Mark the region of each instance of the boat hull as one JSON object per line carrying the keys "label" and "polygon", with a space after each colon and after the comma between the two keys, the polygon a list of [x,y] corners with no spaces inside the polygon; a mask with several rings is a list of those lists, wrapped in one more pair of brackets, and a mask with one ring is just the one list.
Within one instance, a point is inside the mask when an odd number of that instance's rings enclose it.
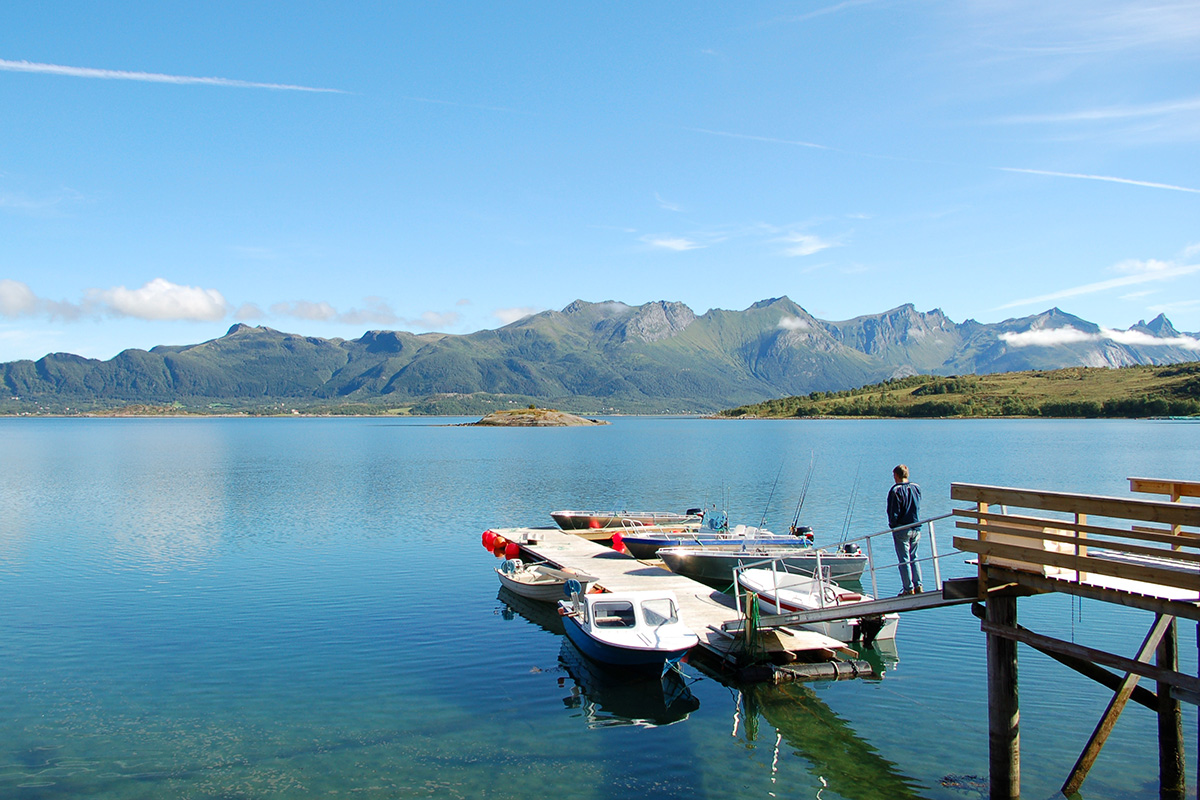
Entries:
{"label": "boat hull", "polygon": [[[771,570],[745,570],[738,579],[741,588],[755,593],[761,613],[772,615],[795,613],[833,607],[850,608],[856,603],[875,599],[868,595],[846,591],[830,581],[819,581],[783,572],[773,575]],[[803,623],[799,627],[821,633],[843,642],[870,641],[895,639],[900,615],[892,613],[866,620],[859,618]],[[866,623],[874,630],[870,631],[864,630]]]}
{"label": "boat hull", "polygon": [[[764,547],[680,546],[659,549],[657,554],[673,572],[693,579],[727,585],[734,581],[734,571],[738,566],[768,559],[776,559],[791,569],[812,574],[818,568],[818,556],[809,548],[798,548],[796,554],[786,554],[790,548],[769,546]],[[832,580],[856,581],[861,578],[867,560],[864,554],[822,553],[819,560],[820,566]]]}
{"label": "boat hull", "polygon": [[673,650],[641,649],[614,646],[596,639],[589,634],[575,617],[567,616],[564,620],[564,627],[570,641],[585,655],[593,660],[604,664],[632,669],[663,670],[669,665],[678,662],[691,648]]}
{"label": "boat hull", "polygon": [[564,510],[551,512],[551,516],[561,529],[570,531],[587,530],[620,530],[628,524],[653,526],[664,525],[699,525],[701,518],[697,515],[669,512],[619,512],[581,511]]}
{"label": "boat hull", "polygon": [[592,576],[570,573],[560,570],[532,565],[528,565],[518,571],[507,573],[500,568],[496,569],[497,576],[504,587],[515,594],[528,599],[552,603],[562,599],[566,596],[565,586],[568,580],[574,579],[580,582],[583,592],[587,592],[596,579]]}

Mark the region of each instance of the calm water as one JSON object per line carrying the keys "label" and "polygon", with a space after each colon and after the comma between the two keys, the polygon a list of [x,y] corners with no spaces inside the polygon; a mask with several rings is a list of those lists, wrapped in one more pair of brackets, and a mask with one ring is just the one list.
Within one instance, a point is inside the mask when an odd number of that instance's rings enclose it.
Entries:
{"label": "calm water", "polygon": [[[548,511],[570,507],[674,509],[727,501],[731,519],[786,530],[813,453],[817,461],[802,517],[823,544],[881,529],[891,466],[906,461],[924,490],[924,516],[948,512],[951,481],[1126,495],[1126,476],[1190,477],[1200,475],[1200,425],[1145,421],[839,421],[746,422],[620,418],[604,429],[517,430],[452,427],[423,420],[0,420],[0,798],[548,797],[833,798],[976,798],[971,776],[987,776],[984,639],[966,606],[905,616],[897,640],[898,659],[880,681],[805,684],[740,692],[687,667],[690,695],[673,698],[596,673],[564,643],[554,615],[512,612],[499,596],[493,557],[478,544],[485,528],[549,523]],[[1035,652],[1020,649],[1024,795],[1054,797],[1107,702],[1109,693]],[[1157,798],[1155,717],[1131,703],[1084,787],[1085,798]],[[1040,632],[1132,655],[1150,624],[1149,614],[1034,597],[1020,602],[1021,622]],[[1196,671],[1193,624],[1180,624],[1184,668]],[[1195,747],[1196,710],[1185,705],[1185,740]],[[970,574],[959,556],[945,560],[943,576]],[[953,531],[945,522],[937,528],[943,551]],[[889,571],[880,590],[895,593],[898,581]],[[1195,783],[1196,753],[1189,748],[1189,779]]]}

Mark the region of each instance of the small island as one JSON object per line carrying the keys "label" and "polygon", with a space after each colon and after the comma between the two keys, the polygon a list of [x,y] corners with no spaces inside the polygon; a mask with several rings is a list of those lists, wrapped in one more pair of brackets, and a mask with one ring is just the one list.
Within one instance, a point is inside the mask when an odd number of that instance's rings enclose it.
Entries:
{"label": "small island", "polygon": [[605,421],[590,419],[552,409],[531,408],[498,410],[488,414],[478,421],[468,424],[475,426],[527,427],[559,427],[605,425],[610,424]]}

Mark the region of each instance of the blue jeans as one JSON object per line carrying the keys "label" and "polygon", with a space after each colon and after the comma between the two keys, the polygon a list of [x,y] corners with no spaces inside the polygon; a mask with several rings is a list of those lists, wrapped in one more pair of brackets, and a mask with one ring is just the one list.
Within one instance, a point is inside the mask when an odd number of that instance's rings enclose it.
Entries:
{"label": "blue jeans", "polygon": [[920,566],[917,560],[917,551],[921,533],[919,527],[893,533],[894,542],[903,589],[906,593],[912,591],[921,585],[921,577]]}

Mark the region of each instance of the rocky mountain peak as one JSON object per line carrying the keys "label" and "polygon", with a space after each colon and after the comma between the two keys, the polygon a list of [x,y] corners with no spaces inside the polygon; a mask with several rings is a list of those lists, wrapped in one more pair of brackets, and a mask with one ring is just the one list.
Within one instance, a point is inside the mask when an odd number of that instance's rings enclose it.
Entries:
{"label": "rocky mountain peak", "polygon": [[690,308],[681,302],[657,301],[640,306],[623,326],[624,339],[631,338],[650,343],[674,336],[685,329],[696,320],[696,316]]}

